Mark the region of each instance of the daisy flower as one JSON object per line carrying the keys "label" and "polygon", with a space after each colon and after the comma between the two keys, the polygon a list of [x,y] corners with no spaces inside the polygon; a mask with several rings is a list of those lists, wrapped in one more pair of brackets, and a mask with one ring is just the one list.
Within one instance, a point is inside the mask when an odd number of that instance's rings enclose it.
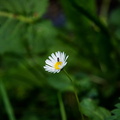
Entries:
{"label": "daisy flower", "polygon": [[63,52],[57,51],[59,52],[52,53],[51,56],[47,57],[50,58],[45,61],[46,65],[44,67],[45,71],[47,71],[53,73],[59,73],[62,68],[67,64],[66,59],[67,61],[68,56],[65,56],[67,55]]}

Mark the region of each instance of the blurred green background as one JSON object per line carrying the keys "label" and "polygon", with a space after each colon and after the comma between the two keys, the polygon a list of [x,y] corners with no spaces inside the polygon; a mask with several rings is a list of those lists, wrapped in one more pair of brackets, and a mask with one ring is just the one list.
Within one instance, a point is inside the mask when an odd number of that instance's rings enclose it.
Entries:
{"label": "blurred green background", "polygon": [[[69,80],[62,71],[58,74],[54,74],[46,72],[44,70],[45,61],[52,52],[63,51],[69,56],[67,65],[65,67],[70,76],[74,79],[78,94],[84,114],[87,120],[103,120],[109,116],[110,116],[110,111],[114,109],[114,105],[118,102],[120,87],[120,0],[0,0],[0,82],[3,82],[10,102],[16,118],[18,120],[61,120],[60,105],[59,101],[61,96],[65,107],[66,115],[68,120],[80,120],[76,114],[78,114],[74,104],[74,97],[72,93],[72,86]],[[4,96],[0,90],[0,120],[9,120],[5,105]]]}

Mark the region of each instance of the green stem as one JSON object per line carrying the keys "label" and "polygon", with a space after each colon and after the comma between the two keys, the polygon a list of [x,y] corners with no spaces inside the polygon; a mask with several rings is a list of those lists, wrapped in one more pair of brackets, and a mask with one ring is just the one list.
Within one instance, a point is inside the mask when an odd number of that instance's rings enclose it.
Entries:
{"label": "green stem", "polygon": [[63,69],[63,70],[66,75],[70,80],[73,84],[74,83],[72,79],[69,75],[65,69]]}
{"label": "green stem", "polygon": [[88,11],[84,8],[76,3],[74,0],[70,0],[71,6],[73,6],[74,9],[81,13],[94,23],[94,24],[99,27],[97,28],[100,28],[101,32],[106,35],[109,36],[110,36],[109,30],[108,29],[105,24],[103,24],[99,18],[98,17],[98,16],[93,15]]}
{"label": "green stem", "polygon": [[75,96],[79,109],[82,119],[83,120],[84,120],[84,115],[83,117],[82,111],[79,104],[79,100],[76,90],[74,82],[70,76],[64,68],[63,70],[66,75],[70,80],[73,85],[74,89],[74,92]]}
{"label": "green stem", "polygon": [[64,106],[61,93],[59,91],[58,93],[58,99],[60,107],[60,109],[62,120],[67,120],[67,119]]}
{"label": "green stem", "polygon": [[112,0],[102,0],[102,3],[100,12],[100,16],[104,18],[106,19],[104,20],[106,20],[108,16],[107,17],[109,8],[111,1]]}
{"label": "green stem", "polygon": [[38,17],[34,16],[28,17],[21,15],[17,15],[15,14],[2,11],[0,11],[0,16],[9,18],[16,19],[23,22],[29,23],[33,23],[33,22],[38,20],[40,16],[36,16]]}
{"label": "green stem", "polygon": [[1,93],[5,106],[9,119],[10,120],[15,120],[15,117],[13,112],[12,107],[8,98],[4,85],[1,79],[0,81],[0,87]]}

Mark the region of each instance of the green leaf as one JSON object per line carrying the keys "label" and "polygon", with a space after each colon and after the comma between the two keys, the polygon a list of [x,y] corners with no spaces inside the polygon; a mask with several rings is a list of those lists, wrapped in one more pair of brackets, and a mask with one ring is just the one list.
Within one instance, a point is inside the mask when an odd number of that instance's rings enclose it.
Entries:
{"label": "green leaf", "polygon": [[57,33],[56,29],[54,28],[50,21],[44,21],[44,22],[28,26],[28,27],[27,31],[26,36],[28,40],[28,42],[32,52],[34,53],[38,53],[44,51],[49,48],[54,44]]}
{"label": "green leaf", "polygon": [[110,16],[109,22],[113,25],[116,25],[118,27],[119,26],[120,28],[120,15],[119,17],[120,13],[120,8],[116,8],[118,9],[113,10]]}
{"label": "green leaf", "polygon": [[72,85],[70,80],[66,77],[67,76],[62,73],[58,73],[60,74],[55,74],[48,77],[48,81],[49,85],[56,89],[60,90],[61,91],[72,91],[73,89],[73,85]]}
{"label": "green leaf", "polygon": [[7,11],[17,14],[30,15],[31,13],[31,16],[35,16],[33,15],[41,17],[46,11],[48,4],[48,0],[39,0],[41,1],[37,0],[14,0],[16,1],[12,0],[3,0],[5,1],[0,1],[0,7],[2,10],[3,11]]}
{"label": "green leaf", "polygon": [[42,16],[46,11],[48,6],[48,0],[39,0],[41,1],[37,0],[34,0],[34,3],[33,10],[36,15],[38,14],[38,16]]}
{"label": "green leaf", "polygon": [[10,71],[9,69],[7,73],[6,71],[6,76],[4,76],[7,81],[8,77],[10,81],[10,79],[13,81],[17,81],[15,80],[26,83],[33,86],[33,85],[38,87],[42,86],[46,83],[46,79],[42,76],[42,72],[41,71],[37,71],[36,67],[34,66],[36,65],[32,65],[32,63],[27,60],[28,61],[21,61],[21,62],[18,66],[10,68]]}
{"label": "green leaf", "polygon": [[97,106],[93,100],[91,99],[85,99],[80,103],[83,113],[89,118],[91,119],[89,120],[103,120],[109,116],[110,116],[110,112],[104,108],[102,107]]}
{"label": "green leaf", "polygon": [[9,19],[8,18],[6,22],[5,20],[5,22],[2,26],[0,30],[0,53],[2,54],[6,52],[10,52],[23,53],[24,51],[24,49],[22,45],[22,41],[20,41],[21,35],[21,31],[23,31],[19,28],[21,28],[23,24],[19,23],[15,20]]}
{"label": "green leaf", "polygon": [[113,114],[106,119],[107,120],[120,120],[120,103],[118,103],[115,105],[116,108],[110,112]]}

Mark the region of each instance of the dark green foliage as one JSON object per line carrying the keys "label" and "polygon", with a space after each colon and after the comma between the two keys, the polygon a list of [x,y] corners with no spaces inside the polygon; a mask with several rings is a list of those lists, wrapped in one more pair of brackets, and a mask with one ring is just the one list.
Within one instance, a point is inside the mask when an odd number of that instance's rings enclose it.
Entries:
{"label": "dark green foliage", "polygon": [[120,103],[119,103],[114,106],[117,107],[113,110],[112,110],[111,114],[112,113],[111,117],[110,117],[107,119],[105,120],[119,120],[120,118]]}
{"label": "dark green foliage", "polygon": [[103,120],[109,116],[110,116],[109,110],[108,112],[105,108],[97,106],[96,103],[93,102],[92,99],[86,99],[81,102],[81,107],[84,114],[91,120]]}
{"label": "dark green foliage", "polygon": [[[119,0],[114,1],[106,0],[84,0],[0,0],[0,82],[2,81],[6,89],[6,92],[13,108],[13,111],[17,120],[62,120],[58,93],[61,93],[61,99],[65,108],[67,120],[79,120],[80,112],[75,99],[74,90],[75,89],[78,95],[80,104],[85,120],[120,120],[120,104],[116,104],[116,109],[112,111],[112,117],[109,111],[111,111],[116,101],[120,95],[118,91],[120,91],[120,13]],[[59,74],[52,74],[45,71],[44,70],[45,61],[51,53],[55,52],[58,51],[63,51],[69,56],[67,65],[65,67],[73,80],[74,80],[74,87],[62,70]],[[2,95],[0,90],[0,120],[8,120],[9,118],[5,108]],[[106,15],[103,15],[101,11],[105,11]]]}

